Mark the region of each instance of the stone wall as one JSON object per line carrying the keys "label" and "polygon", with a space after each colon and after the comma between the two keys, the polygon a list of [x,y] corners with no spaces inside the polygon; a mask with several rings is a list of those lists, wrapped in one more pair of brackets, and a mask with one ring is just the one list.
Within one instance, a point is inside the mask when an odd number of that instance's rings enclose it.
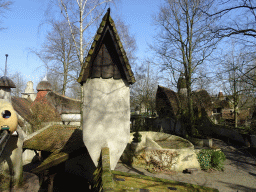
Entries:
{"label": "stone wall", "polygon": [[[145,168],[146,165],[150,170],[155,168],[172,170],[177,171],[182,171],[187,168],[196,168],[201,169],[199,164],[195,153],[193,144],[187,140],[184,139],[178,136],[168,134],[164,133],[154,132],[138,132],[142,135],[140,143],[136,143],[132,142],[133,137],[133,133],[130,133],[130,141],[127,146],[121,158],[121,160],[125,163]],[[188,147],[177,149],[167,149],[163,148],[157,144],[156,140],[169,140],[170,142],[173,140],[183,140],[190,145],[186,146]]]}
{"label": "stone wall", "polygon": [[[248,142],[251,142],[251,145],[254,146],[253,142],[251,141],[253,137],[248,136],[250,135],[243,134],[241,133],[241,129],[222,125],[214,124],[211,119],[207,116],[206,117],[200,121],[202,121],[202,126],[198,128],[200,132],[207,136],[214,137],[222,139],[227,139],[232,140],[241,144],[246,145],[248,146]],[[181,122],[175,120],[170,118],[156,118],[154,124],[154,126],[159,128],[159,132],[160,131],[171,134],[178,135],[184,137],[186,132],[184,128],[182,126]]]}
{"label": "stone wall", "polygon": [[237,128],[229,127],[227,126],[214,124],[209,118],[210,117],[204,117],[202,121],[202,126],[198,128],[204,135],[206,135],[218,138],[225,139],[233,140],[234,141],[247,146],[245,134],[243,134],[241,133],[241,129]]}

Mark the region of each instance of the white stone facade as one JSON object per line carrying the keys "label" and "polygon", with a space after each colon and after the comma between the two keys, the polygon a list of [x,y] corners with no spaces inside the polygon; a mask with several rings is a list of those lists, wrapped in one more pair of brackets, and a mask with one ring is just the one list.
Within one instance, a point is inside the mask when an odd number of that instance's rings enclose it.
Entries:
{"label": "white stone facade", "polygon": [[33,101],[35,100],[37,95],[33,88],[33,83],[32,81],[28,81],[26,86],[25,91],[22,95],[22,98],[29,98]]}
{"label": "white stone facade", "polygon": [[111,170],[114,170],[116,165],[124,150],[130,138],[130,91],[129,86],[126,80],[120,79],[116,80],[112,78],[109,79],[96,78],[92,79],[87,79],[87,82],[83,84],[83,138],[84,142],[96,167],[98,164],[98,160],[100,156],[101,148],[107,146],[110,150],[110,162]]}

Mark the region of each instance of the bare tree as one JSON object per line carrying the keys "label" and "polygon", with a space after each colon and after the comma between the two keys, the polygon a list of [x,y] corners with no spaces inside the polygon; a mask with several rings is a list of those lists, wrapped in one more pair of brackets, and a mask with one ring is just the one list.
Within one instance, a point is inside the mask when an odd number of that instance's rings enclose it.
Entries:
{"label": "bare tree", "polygon": [[72,82],[72,83],[69,89],[68,88],[67,96],[75,99],[81,100],[81,85],[77,82]]}
{"label": "bare tree", "polygon": [[225,56],[221,64],[220,72],[216,74],[218,78],[219,77],[223,84],[223,87],[226,94],[229,95],[230,102],[232,105],[234,117],[234,127],[237,127],[238,121],[238,117],[239,107],[243,107],[247,102],[249,99],[250,101],[252,96],[253,90],[253,86],[248,85],[248,79],[243,75],[246,73],[247,69],[248,62],[247,55],[244,51],[239,51],[234,49],[236,48],[233,41],[231,49]]}
{"label": "bare tree", "polygon": [[135,38],[130,32],[129,30],[129,26],[125,24],[122,20],[120,16],[116,16],[117,20],[115,20],[115,25],[116,27],[120,38],[125,51],[127,56],[129,60],[129,62],[131,66],[135,66],[136,64],[137,59],[136,54],[137,46]]}
{"label": "bare tree", "polygon": [[[0,17],[4,17],[4,15],[5,11],[10,9],[10,6],[14,3],[12,1],[0,0]],[[0,30],[6,29],[0,26]],[[0,21],[0,25],[2,23],[1,19]]]}
{"label": "bare tree", "polygon": [[12,94],[13,96],[20,97],[21,97],[21,93],[24,92],[26,84],[26,83],[21,73],[20,72],[16,72],[10,76],[10,78],[14,83],[16,87],[17,88],[12,89],[11,95]]}
{"label": "bare tree", "polygon": [[204,13],[208,11],[212,8],[213,0],[166,0],[165,6],[161,7],[160,12],[156,18],[155,16],[155,21],[160,30],[159,34],[156,38],[156,43],[151,47],[155,52],[159,59],[159,63],[163,66],[163,68],[170,71],[174,76],[180,75],[176,73],[184,72],[187,89],[187,110],[189,123],[187,127],[188,134],[192,134],[194,127],[193,107],[192,100],[192,87],[193,79],[196,75],[196,70],[200,65],[204,64],[205,60],[209,57],[215,48],[217,42],[210,30],[214,23],[214,18],[207,19]]}
{"label": "bare tree", "polygon": [[[58,0],[58,4],[62,14],[65,18],[69,25],[69,30],[74,42],[77,55],[77,56],[82,67],[85,55],[85,50],[89,48],[88,47],[91,41],[88,41],[84,44],[85,35],[84,34],[87,29],[96,21],[102,16],[108,3],[109,3],[113,0],[79,0],[75,1],[63,0]],[[76,34],[74,30],[78,31],[79,35],[78,41],[74,34]]]}
{"label": "bare tree", "polygon": [[[53,72],[55,71],[49,71],[51,72],[47,73],[47,79],[50,83],[52,86],[52,91],[56,92],[60,94],[62,94],[63,80],[63,76],[60,74]],[[66,94],[66,91],[65,92]]]}
{"label": "bare tree", "polygon": [[141,67],[136,66],[138,67],[135,71],[136,82],[135,84],[131,86],[131,106],[135,108],[139,107],[140,112],[141,110],[142,105],[144,105],[146,109],[146,113],[147,111],[148,115],[150,110],[152,116],[155,111],[156,111],[155,106],[155,99],[158,83],[158,79],[157,74],[153,72],[155,70],[150,70],[150,63],[148,62],[144,62]]}
{"label": "bare tree", "polygon": [[241,35],[256,38],[256,4],[255,0],[239,0],[235,1],[225,0],[226,1],[221,0],[217,0],[218,11],[210,12],[204,12],[210,17],[214,17],[218,16],[220,20],[219,25],[212,31],[215,33],[220,37],[228,37],[236,35]]}
{"label": "bare tree", "polygon": [[76,81],[77,77],[76,71],[80,68],[80,63],[78,62],[75,48],[73,38],[73,36],[78,38],[78,33],[75,33],[75,30],[73,30],[73,34],[71,36],[68,27],[68,23],[65,21],[51,21],[52,31],[48,32],[47,34],[45,43],[42,46],[42,50],[38,51],[33,50],[32,52],[36,54],[44,63],[47,69],[52,76],[56,79],[62,78],[61,89],[61,94],[65,95],[67,89],[70,82]]}
{"label": "bare tree", "polygon": [[218,25],[211,30],[217,37],[221,38],[228,38],[228,45],[231,38],[236,39],[236,44],[240,43],[241,49],[246,50],[247,58],[246,60],[247,66],[246,65],[247,70],[242,72],[247,79],[246,81],[252,85],[256,85],[255,72],[256,67],[254,62],[256,58],[255,56],[256,36],[256,0],[245,0],[229,1],[217,0],[216,3],[218,10],[213,10],[205,13],[209,18],[214,17],[218,17]]}

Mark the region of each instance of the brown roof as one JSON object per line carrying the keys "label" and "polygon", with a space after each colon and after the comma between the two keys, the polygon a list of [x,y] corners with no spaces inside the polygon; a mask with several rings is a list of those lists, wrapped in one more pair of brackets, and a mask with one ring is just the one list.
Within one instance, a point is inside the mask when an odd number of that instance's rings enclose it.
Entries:
{"label": "brown roof", "polygon": [[43,151],[51,152],[52,154],[41,163],[36,169],[32,170],[34,172],[38,172],[56,165],[66,160],[69,156],[69,154],[80,149],[85,147],[84,142],[83,144],[82,130],[77,127],[73,126],[57,125],[53,125],[45,129],[37,131],[33,137],[29,139],[24,142],[23,147],[25,149],[29,149]]}
{"label": "brown roof", "polygon": [[48,91],[52,90],[52,85],[49,83],[51,82],[45,81],[44,80],[40,82],[39,83],[36,88],[37,91]]}
{"label": "brown roof", "polygon": [[11,97],[12,105],[15,111],[25,120],[30,123],[32,122],[31,119],[31,114],[32,114],[30,110],[31,104],[32,104],[32,100],[28,98],[27,100],[27,98]]}
{"label": "brown roof", "polygon": [[55,107],[60,114],[68,114],[72,113],[75,114],[80,114],[81,112],[81,101],[79,100],[74,99],[64,96],[52,91],[49,91],[45,96],[48,101]]}
{"label": "brown roof", "polygon": [[[179,101],[178,97],[176,93],[170,89],[163,87],[159,85],[158,86],[156,97],[156,107],[159,115],[159,112],[161,115],[161,109],[165,108],[171,110],[169,111],[172,116],[176,116],[179,110]],[[164,113],[166,113],[165,109],[163,112]]]}
{"label": "brown roof", "polygon": [[2,76],[0,79],[0,87],[3,87],[16,88],[15,84],[14,83],[11,79],[5,76]]}
{"label": "brown roof", "polygon": [[226,100],[217,100],[219,99],[215,100],[213,104],[213,108],[223,108],[221,109],[226,108],[230,108],[230,105],[228,101]]}
{"label": "brown roof", "polygon": [[32,118],[30,119],[33,119],[33,125],[35,125],[40,126],[36,128],[40,128],[41,123],[44,122],[50,122],[52,121],[57,122],[61,121],[61,119],[60,115],[52,104],[50,104],[46,99],[44,100],[38,101],[34,101],[31,106]]}
{"label": "brown roof", "polygon": [[[106,59],[108,57],[111,62],[115,62],[113,67],[108,67],[109,64],[105,64],[107,77],[106,78],[115,77],[115,76],[119,78],[119,72],[126,78],[129,84],[135,83],[135,79],[130,65],[124,49],[118,34],[113,20],[110,15],[110,8],[104,16],[96,34],[93,42],[81,70],[79,77],[77,81],[81,84],[91,77],[93,72],[96,71],[93,76],[100,77],[102,67],[97,66],[96,64],[92,65],[96,59],[100,50],[104,49],[104,45],[111,46],[106,50],[110,50],[111,53],[106,55]],[[94,71],[93,68],[91,68],[94,67]]]}
{"label": "brown roof", "polygon": [[208,110],[212,109],[212,105],[211,98],[207,91],[203,89],[198,90],[193,92],[192,93],[193,104],[197,106],[198,107],[204,108],[204,109]]}

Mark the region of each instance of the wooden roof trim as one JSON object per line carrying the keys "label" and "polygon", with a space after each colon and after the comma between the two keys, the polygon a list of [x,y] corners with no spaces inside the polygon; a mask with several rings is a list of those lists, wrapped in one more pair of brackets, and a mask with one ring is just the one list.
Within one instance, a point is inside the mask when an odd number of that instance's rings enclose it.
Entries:
{"label": "wooden roof trim", "polygon": [[105,14],[94,38],[94,42],[92,44],[81,70],[79,77],[77,81],[82,84],[85,80],[85,77],[89,75],[89,65],[90,65],[93,58],[93,55],[96,51],[99,44],[103,40],[105,35],[106,35],[108,25],[109,25],[113,28],[111,30],[109,27],[109,31],[112,31],[115,38],[116,39],[113,39],[114,44],[117,43],[116,48],[116,49],[119,53],[119,57],[124,61],[124,66],[122,66],[124,69],[126,77],[129,83],[131,84],[135,83],[135,79],[130,65],[124,49],[119,36],[116,29],[114,22],[110,15],[110,10],[109,8],[106,14]]}
{"label": "wooden roof trim", "polygon": [[60,164],[61,163],[67,161],[69,157],[69,154],[62,152],[55,152],[53,153],[47,158],[37,167],[31,170],[31,171],[35,173],[39,173],[39,172],[43,171]]}

